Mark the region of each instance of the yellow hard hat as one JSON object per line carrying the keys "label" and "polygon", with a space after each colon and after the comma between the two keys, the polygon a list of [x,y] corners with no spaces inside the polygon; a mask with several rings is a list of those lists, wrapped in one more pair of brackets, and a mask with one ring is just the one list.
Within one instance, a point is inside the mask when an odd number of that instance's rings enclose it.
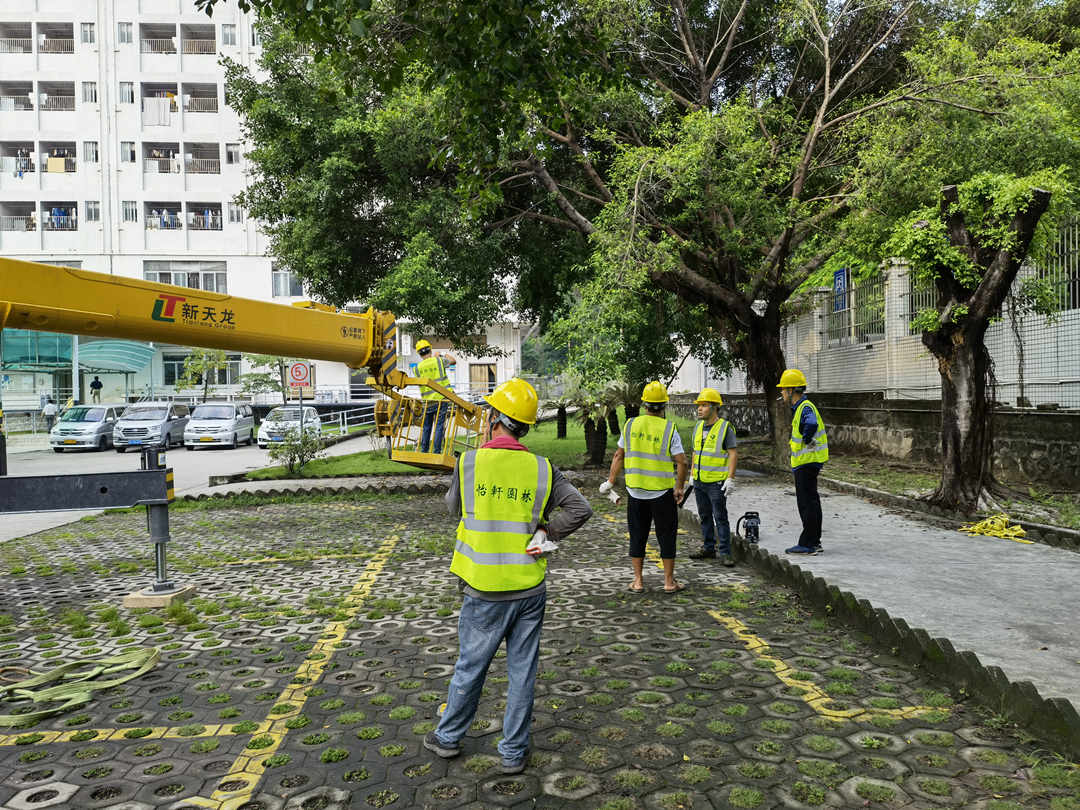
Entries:
{"label": "yellow hard hat", "polygon": [[491,395],[484,398],[487,403],[500,413],[518,422],[531,425],[536,423],[538,404],[538,396],[533,386],[525,380],[518,378],[512,378],[495,388]]}
{"label": "yellow hard hat", "polygon": [[416,344],[415,349],[416,347],[417,353],[426,349],[431,349],[431,343],[425,339],[420,339]]}
{"label": "yellow hard hat", "polygon": [[807,387],[807,380],[803,372],[797,369],[787,369],[782,373],[780,381],[776,387],[779,388],[786,388]]}
{"label": "yellow hard hat", "polygon": [[654,381],[647,384],[644,388],[641,398],[643,402],[656,404],[669,402],[668,393],[666,387],[658,381]]}
{"label": "yellow hard hat", "polygon": [[694,404],[705,404],[712,403],[718,406],[724,405],[721,395],[716,389],[707,387],[707,388],[702,389]]}

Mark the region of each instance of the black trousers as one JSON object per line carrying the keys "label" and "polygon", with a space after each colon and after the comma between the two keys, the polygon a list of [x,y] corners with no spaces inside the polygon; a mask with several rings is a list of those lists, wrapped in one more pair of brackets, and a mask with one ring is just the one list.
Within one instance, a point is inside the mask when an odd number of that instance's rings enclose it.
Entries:
{"label": "black trousers", "polygon": [[795,488],[799,513],[803,526],[799,539],[799,545],[812,548],[821,546],[822,520],[822,513],[818,487],[818,477],[822,467],[821,464],[812,463],[793,468]]}
{"label": "black trousers", "polygon": [[648,535],[654,523],[661,559],[674,559],[676,555],[676,538],[678,527],[678,510],[675,502],[673,490],[667,490],[661,497],[653,499],[639,499],[627,494],[627,518],[630,537],[629,550],[629,557],[644,557]]}

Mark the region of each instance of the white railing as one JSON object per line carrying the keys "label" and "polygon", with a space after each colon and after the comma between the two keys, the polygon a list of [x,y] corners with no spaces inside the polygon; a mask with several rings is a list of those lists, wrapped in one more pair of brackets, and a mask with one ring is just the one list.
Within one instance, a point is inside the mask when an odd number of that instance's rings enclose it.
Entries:
{"label": "white railing", "polygon": [[175,40],[171,38],[143,38],[140,42],[140,49],[142,53],[159,54],[176,54]]}
{"label": "white railing", "polygon": [[41,110],[46,111],[75,111],[75,96],[59,96],[50,94],[42,100],[41,106]]}
{"label": "white railing", "polygon": [[[340,435],[346,434],[357,428],[374,424],[374,404],[337,411],[320,413],[319,417],[323,434],[336,432]],[[319,401],[318,395],[320,391],[316,390],[316,401]]]}
{"label": "white railing", "polygon": [[194,158],[186,161],[186,172],[196,174],[220,174],[220,160],[216,158]]}
{"label": "white railing", "polygon": [[220,213],[212,213],[208,216],[204,214],[191,214],[189,227],[193,230],[222,230],[222,221]]}
{"label": "white railing", "polygon": [[43,229],[47,231],[74,231],[78,230],[78,222],[77,217],[71,216],[59,216],[55,217],[49,216],[43,220]]}
{"label": "white railing", "polygon": [[33,215],[21,216],[4,215],[0,217],[0,231],[32,231],[36,230],[36,224]]}
{"label": "white railing", "polygon": [[144,173],[155,174],[170,174],[179,173],[180,169],[178,160],[167,158],[144,158]]}
{"label": "white railing", "polygon": [[31,158],[26,157],[8,156],[0,156],[0,173],[9,174],[30,173],[35,171],[35,166]]}
{"label": "white railing", "polygon": [[74,39],[45,38],[39,41],[39,53],[47,53],[72,54],[74,51]]}
{"label": "white railing", "polygon": [[218,101],[217,97],[189,97],[185,104],[185,111],[195,113],[195,112],[204,113],[214,113],[218,112]]}
{"label": "white railing", "polygon": [[183,53],[188,54],[216,54],[216,40],[212,39],[184,39],[183,44]]}
{"label": "white railing", "polygon": [[32,38],[0,38],[0,53],[32,53]]}
{"label": "white railing", "polygon": [[0,111],[32,111],[34,108],[29,96],[25,95],[6,96],[0,95]]}
{"label": "white railing", "polygon": [[155,214],[151,212],[145,215],[145,230],[179,230],[183,228],[183,222],[179,211],[171,212],[166,211]]}

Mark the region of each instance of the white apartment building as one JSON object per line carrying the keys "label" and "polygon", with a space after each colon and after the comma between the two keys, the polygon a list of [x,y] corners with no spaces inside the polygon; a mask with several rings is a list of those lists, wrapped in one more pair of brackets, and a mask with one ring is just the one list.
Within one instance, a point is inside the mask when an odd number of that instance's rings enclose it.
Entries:
{"label": "white apartment building", "polygon": [[[52,263],[287,304],[303,296],[298,278],[266,257],[266,239],[233,199],[245,184],[244,148],[238,116],[225,103],[223,55],[251,67],[260,53],[252,17],[240,11],[234,0],[219,3],[211,18],[196,10],[192,0],[4,0],[0,4],[0,256]],[[105,384],[102,400],[116,400],[146,392],[169,395],[188,349],[174,346],[123,346],[82,338],[77,342],[79,400],[89,399],[88,384],[97,373]],[[4,400],[8,410],[36,408],[45,391],[65,400],[72,391],[72,340],[5,329]],[[500,382],[517,372],[521,331],[513,324],[494,324],[487,340],[511,352],[511,359],[473,358],[454,373],[459,391],[492,371]],[[340,401],[350,398],[350,373],[343,364],[317,362],[316,383],[324,396]],[[244,366],[237,352],[219,379],[219,393],[233,393]],[[403,367],[414,361],[402,345]]]}

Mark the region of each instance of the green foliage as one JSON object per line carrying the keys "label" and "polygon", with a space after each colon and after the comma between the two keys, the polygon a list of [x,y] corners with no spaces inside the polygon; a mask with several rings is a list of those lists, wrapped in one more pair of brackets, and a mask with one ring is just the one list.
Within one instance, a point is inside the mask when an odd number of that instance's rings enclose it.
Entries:
{"label": "green foliage", "polygon": [[320,457],[325,451],[322,440],[320,435],[307,430],[302,431],[298,428],[291,428],[285,432],[281,442],[272,443],[269,447],[268,454],[271,460],[284,466],[288,474],[298,474],[307,463]]}
{"label": "green foliage", "polygon": [[296,359],[272,355],[256,354],[244,354],[243,358],[252,370],[241,375],[240,379],[241,391],[246,394],[271,393],[280,393],[282,397],[282,403],[287,405],[288,386],[286,376],[286,368]]}
{"label": "green foliage", "polygon": [[207,401],[215,383],[219,381],[219,372],[228,368],[228,362],[225,351],[218,349],[194,348],[184,359],[182,375],[176,380],[175,387],[178,392],[186,389],[202,387],[202,393],[203,401]]}

